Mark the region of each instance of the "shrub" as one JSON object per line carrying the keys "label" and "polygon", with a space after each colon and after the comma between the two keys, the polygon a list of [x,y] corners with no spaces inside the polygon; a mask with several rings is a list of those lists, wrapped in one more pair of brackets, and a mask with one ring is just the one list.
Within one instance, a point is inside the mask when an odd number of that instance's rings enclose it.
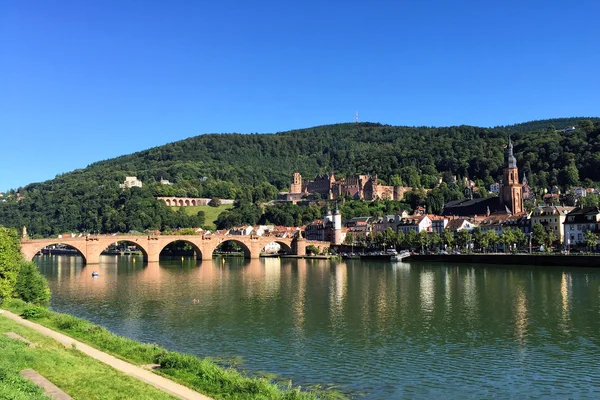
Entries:
{"label": "shrub", "polygon": [[316,246],[312,245],[310,245],[306,247],[306,253],[308,254],[312,254],[314,255],[319,254],[319,250]]}
{"label": "shrub", "polygon": [[42,318],[48,316],[49,312],[46,308],[39,306],[33,305],[29,305],[22,311],[21,316],[26,319],[37,319]]}
{"label": "shrub", "polygon": [[219,207],[221,204],[221,200],[218,198],[213,198],[209,201],[208,205],[212,207]]}
{"label": "shrub", "polygon": [[27,302],[30,302],[36,304],[43,304],[48,302],[50,298],[50,292],[47,281],[44,276],[41,275],[36,265],[32,262],[21,261],[20,266],[15,285],[15,292],[18,297]]}

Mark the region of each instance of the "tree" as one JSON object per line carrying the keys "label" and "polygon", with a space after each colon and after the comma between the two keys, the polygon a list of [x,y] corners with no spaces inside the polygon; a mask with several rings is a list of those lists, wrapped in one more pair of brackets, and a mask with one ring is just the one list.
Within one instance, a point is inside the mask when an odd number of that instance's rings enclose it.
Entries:
{"label": "tree", "polygon": [[421,248],[421,252],[423,252],[425,247],[429,246],[430,240],[429,235],[426,231],[422,231],[418,233],[418,242]]}
{"label": "tree", "polygon": [[535,245],[538,246],[544,246],[547,242],[547,233],[545,229],[541,224],[538,223],[533,225],[532,230],[532,239]]}
{"label": "tree", "polygon": [[499,238],[497,232],[494,230],[487,230],[484,235],[484,239],[487,243],[488,246],[495,246],[498,242]]}
{"label": "tree", "polygon": [[508,228],[504,229],[500,237],[500,242],[503,244],[504,250],[505,253],[510,247],[510,246],[516,242],[516,237],[513,230],[511,228]]}
{"label": "tree", "polygon": [[480,228],[475,228],[472,232],[472,236],[473,242],[476,248],[480,248],[483,247],[482,244],[483,233]]}
{"label": "tree", "polygon": [[406,240],[408,245],[411,247],[418,247],[420,244],[419,236],[417,232],[416,231],[412,229],[408,231],[407,238]]}
{"label": "tree", "polygon": [[469,231],[467,229],[463,229],[457,232],[457,239],[458,245],[462,248],[464,248],[468,246],[471,235]]}
{"label": "tree", "polygon": [[354,235],[351,233],[347,233],[346,238],[345,236],[344,242],[345,244],[352,245],[354,242]]}
{"label": "tree", "polygon": [[587,231],[585,235],[585,241],[586,245],[589,249],[591,251],[595,249],[598,243],[598,236],[591,231]]}
{"label": "tree", "polygon": [[432,234],[430,240],[431,238],[431,244],[437,249],[439,249],[440,244],[442,243],[442,239],[440,235],[436,232]]}
{"label": "tree", "polygon": [[314,245],[310,245],[306,247],[306,253],[309,254],[315,255],[319,254],[319,249],[315,246]]}
{"label": "tree", "polygon": [[443,237],[442,236],[443,242],[448,248],[452,248],[454,245],[455,241],[454,232],[448,230],[444,230]]}
{"label": "tree", "polygon": [[10,229],[0,226],[0,299],[8,298],[13,295],[22,257],[20,250],[20,246],[19,237],[15,229]]}
{"label": "tree", "polygon": [[39,271],[35,263],[22,260],[20,263],[20,267],[15,286],[15,292],[18,297],[27,302],[38,304],[46,304],[50,298],[50,291],[47,280],[45,278]]}

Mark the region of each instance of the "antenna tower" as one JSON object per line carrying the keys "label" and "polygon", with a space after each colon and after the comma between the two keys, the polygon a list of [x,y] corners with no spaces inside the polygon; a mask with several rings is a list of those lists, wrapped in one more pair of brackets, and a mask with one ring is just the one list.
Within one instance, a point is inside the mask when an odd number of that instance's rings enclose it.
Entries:
{"label": "antenna tower", "polygon": [[359,113],[357,109],[355,116],[355,123],[358,123],[359,121]]}

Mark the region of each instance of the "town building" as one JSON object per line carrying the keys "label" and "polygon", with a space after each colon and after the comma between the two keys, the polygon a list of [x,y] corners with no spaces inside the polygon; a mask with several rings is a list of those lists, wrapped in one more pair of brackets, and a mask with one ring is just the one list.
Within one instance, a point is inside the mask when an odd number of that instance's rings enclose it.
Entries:
{"label": "town building", "polygon": [[402,218],[397,225],[397,232],[402,232],[407,235],[411,231],[415,231],[417,234],[423,231],[427,232],[431,232],[432,226],[432,221],[428,215],[414,215],[406,218]]}
{"label": "town building", "polygon": [[522,180],[522,197],[524,201],[531,201],[535,200],[535,194],[533,190],[528,184],[528,180],[524,172]]}
{"label": "town building", "polygon": [[600,208],[597,206],[592,206],[583,208],[577,207],[567,214],[564,224],[564,232],[565,244],[568,246],[585,243],[585,236],[586,232],[590,231],[597,235],[600,233]]}
{"label": "town building", "polygon": [[333,215],[329,209],[324,219],[317,220],[305,227],[304,236],[307,240],[326,241],[336,245],[342,244],[343,240],[345,239],[343,234],[348,231],[342,228],[342,223],[341,214],[337,206]]}
{"label": "town building", "polygon": [[459,232],[463,230],[471,231],[478,226],[467,218],[454,218],[449,220],[445,229],[446,230],[452,232]]}
{"label": "town building", "polygon": [[552,232],[558,238],[560,243],[564,243],[564,231],[563,227],[567,214],[574,210],[575,207],[554,206],[538,206],[533,209],[531,215],[531,224],[532,228],[536,224],[541,224],[547,231]]}

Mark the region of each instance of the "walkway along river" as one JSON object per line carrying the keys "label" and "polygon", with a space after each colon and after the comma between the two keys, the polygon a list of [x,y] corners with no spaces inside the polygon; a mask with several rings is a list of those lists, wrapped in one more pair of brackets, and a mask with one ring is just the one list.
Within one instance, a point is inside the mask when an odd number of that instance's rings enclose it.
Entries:
{"label": "walkway along river", "polygon": [[35,259],[50,282],[53,308],[101,324],[114,332],[143,342],[155,342],[174,350],[200,355],[243,359],[242,369],[275,373],[300,385],[329,384],[360,399],[432,397],[454,398],[511,397],[600,397],[600,270],[583,268],[507,266],[431,263],[410,264],[383,262],[275,259],[210,261],[176,260],[145,265],[133,256],[102,256],[100,264],[93,267],[100,275],[92,279],[90,267],[83,266],[81,258],[69,256],[42,256]]}

